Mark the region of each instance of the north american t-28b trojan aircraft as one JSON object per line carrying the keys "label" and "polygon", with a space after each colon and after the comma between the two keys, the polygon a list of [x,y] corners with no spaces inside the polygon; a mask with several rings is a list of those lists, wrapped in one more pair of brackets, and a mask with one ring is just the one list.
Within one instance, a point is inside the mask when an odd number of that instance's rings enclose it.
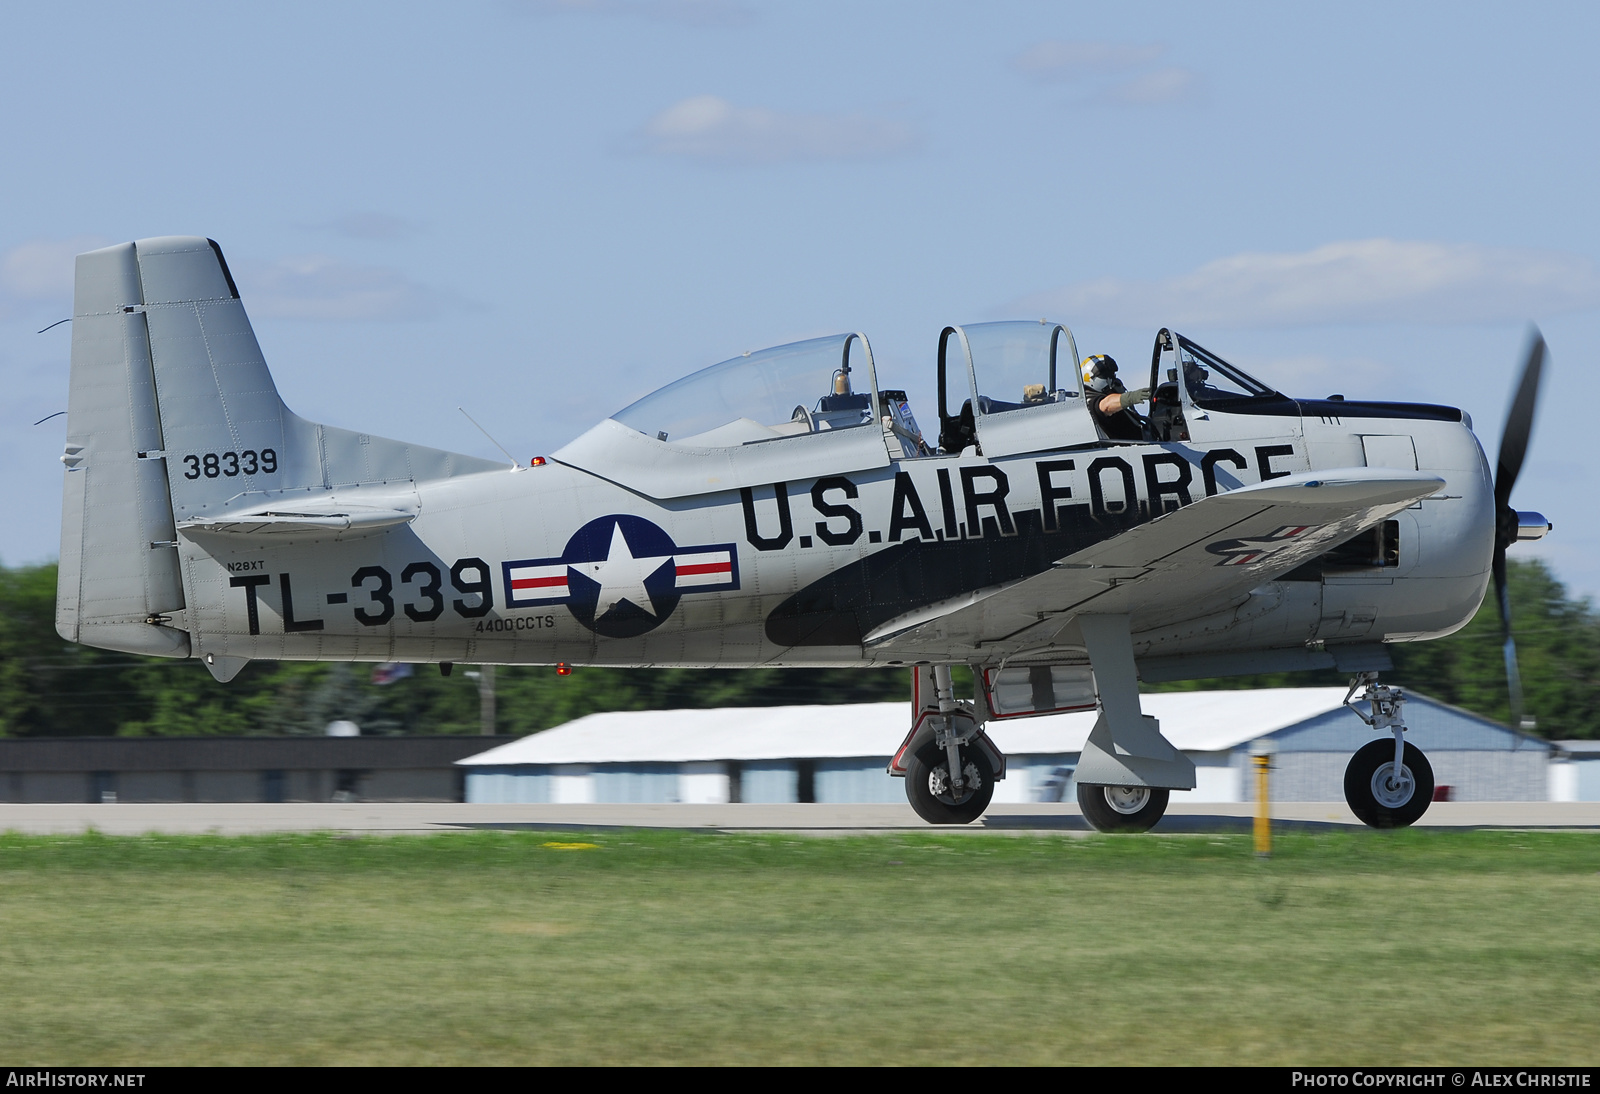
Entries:
{"label": "north american t-28b trojan aircraft", "polygon": [[[161,237],[91,251],[77,258],[57,626],[64,638],[107,649],[201,661],[225,682],[252,658],[628,666],[910,666],[913,678],[912,725],[890,764],[919,815],[934,823],[967,823],[982,814],[1007,763],[983,728],[989,720],[1099,709],[1075,773],[1080,805],[1098,829],[1144,830],[1163,816],[1170,791],[1194,788],[1194,766],[1140,710],[1139,682],[1329,667],[1350,672],[1380,736],[1355,752],[1344,781],[1349,805],[1369,825],[1409,825],[1431,802],[1434,778],[1423,754],[1403,738],[1402,696],[1376,675],[1391,667],[1385,645],[1445,636],[1468,622],[1495,577],[1515,684],[1505,593],[1505,548],[1550,526],[1508,502],[1529,438],[1544,344],[1533,342],[1493,474],[1463,412],[1444,406],[1287,397],[1172,330],[1155,336],[1147,415],[1113,439],[1087,396],[1071,331],[1048,321],[949,326],[937,337],[938,439],[923,437],[903,392],[880,385],[866,336],[852,332],[745,354],[689,375],[622,409],[550,456],[511,466],[310,422],[284,407],[218,245],[201,237]],[[952,665],[972,666],[975,695],[954,695]]]}

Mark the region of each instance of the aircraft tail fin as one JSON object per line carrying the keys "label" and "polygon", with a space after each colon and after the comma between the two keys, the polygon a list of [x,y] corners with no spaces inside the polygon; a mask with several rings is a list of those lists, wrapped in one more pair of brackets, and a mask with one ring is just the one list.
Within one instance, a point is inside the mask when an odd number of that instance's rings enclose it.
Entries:
{"label": "aircraft tail fin", "polygon": [[189,654],[188,634],[162,625],[161,616],[186,606],[176,542],[184,527],[272,501],[274,495],[377,484],[398,484],[498,468],[493,462],[309,422],[286,409],[273,382],[221,250],[213,241],[198,237],[160,237],[105,248],[77,258],[57,630],[67,639],[133,652],[183,657]]}

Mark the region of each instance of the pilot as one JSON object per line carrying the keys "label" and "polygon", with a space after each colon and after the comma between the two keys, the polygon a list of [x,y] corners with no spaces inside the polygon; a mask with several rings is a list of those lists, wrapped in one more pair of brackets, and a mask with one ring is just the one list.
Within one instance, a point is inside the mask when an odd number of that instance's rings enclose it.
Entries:
{"label": "pilot", "polygon": [[1148,399],[1150,393],[1148,387],[1129,392],[1117,377],[1117,363],[1107,354],[1086,357],[1081,365],[1086,398],[1097,423],[1109,439],[1143,440],[1145,436],[1144,420],[1132,408]]}

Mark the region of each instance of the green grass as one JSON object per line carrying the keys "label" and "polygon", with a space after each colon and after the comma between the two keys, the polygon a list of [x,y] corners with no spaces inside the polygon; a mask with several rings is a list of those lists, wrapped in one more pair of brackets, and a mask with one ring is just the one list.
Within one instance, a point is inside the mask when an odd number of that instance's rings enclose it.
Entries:
{"label": "green grass", "polygon": [[1423,831],[1280,834],[1273,861],[1253,861],[1248,836],[1074,837],[897,835],[839,839],[659,832],[453,834],[435,837],[0,837],[0,1059],[9,1064],[906,1063],[1597,1064],[1600,1055],[1600,838],[1586,834]]}

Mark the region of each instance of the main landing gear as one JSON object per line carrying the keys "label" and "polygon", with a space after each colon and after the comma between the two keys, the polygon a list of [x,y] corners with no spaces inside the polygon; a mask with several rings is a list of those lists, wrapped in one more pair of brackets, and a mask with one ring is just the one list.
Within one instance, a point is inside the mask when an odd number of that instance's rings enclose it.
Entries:
{"label": "main landing gear", "polygon": [[[1344,702],[1368,725],[1378,731],[1390,730],[1394,741],[1374,740],[1357,751],[1349,763],[1344,778],[1344,793],[1351,810],[1363,823],[1376,828],[1408,827],[1422,817],[1431,803],[1435,787],[1432,769],[1422,751],[1403,739],[1405,728],[1403,714],[1404,696],[1400,689],[1378,684],[1376,672],[1365,672],[1353,679]],[[1365,689],[1359,701],[1369,704],[1371,713],[1365,713],[1351,701],[1359,687]]]}
{"label": "main landing gear", "polygon": [[1165,788],[1135,787],[1077,784],[1078,801],[1084,817],[1092,827],[1101,832],[1145,832],[1162,818],[1169,802],[1170,791]]}

